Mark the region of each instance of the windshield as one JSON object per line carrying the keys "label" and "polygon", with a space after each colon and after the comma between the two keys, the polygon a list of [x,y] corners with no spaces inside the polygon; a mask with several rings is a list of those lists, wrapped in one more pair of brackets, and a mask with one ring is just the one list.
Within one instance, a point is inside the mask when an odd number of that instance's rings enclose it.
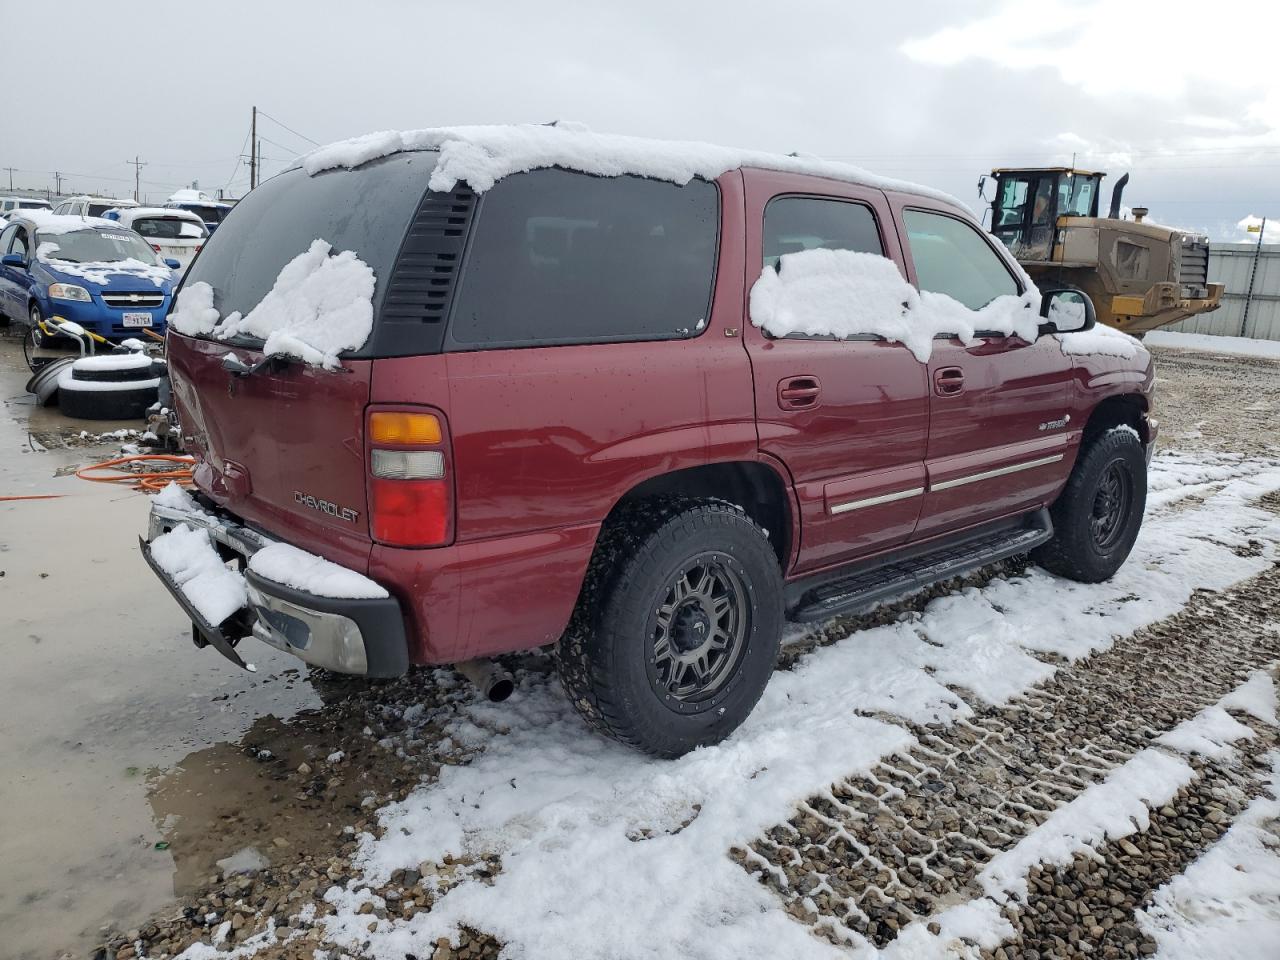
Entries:
{"label": "windshield", "polygon": [[50,259],[73,263],[106,262],[116,262],[133,259],[148,265],[159,265],[159,260],[151,247],[136,234],[126,231],[79,230],[67,233],[51,234],[37,231],[37,250],[46,243],[52,246],[45,249],[45,255]]}
{"label": "windshield", "polygon": [[174,217],[169,218],[153,217],[133,220],[132,229],[146,239],[183,239],[198,240],[206,236],[207,232],[202,224]]}

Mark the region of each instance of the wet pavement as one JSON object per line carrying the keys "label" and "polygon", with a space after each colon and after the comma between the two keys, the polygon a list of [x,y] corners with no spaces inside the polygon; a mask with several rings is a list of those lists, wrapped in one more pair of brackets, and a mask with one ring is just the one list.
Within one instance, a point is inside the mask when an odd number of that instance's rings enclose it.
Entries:
{"label": "wet pavement", "polygon": [[259,673],[250,675],[193,646],[183,614],[159,587],[139,554],[136,537],[144,528],[148,497],[118,486],[79,480],[73,469],[117,454],[119,442],[82,444],[81,430],[94,434],[142,425],[70,421],[51,410],[36,408],[23,388],[27,375],[18,341],[0,331],[0,496],[53,495],[59,499],[0,502],[0,850],[0,958],[47,958],[69,950],[80,956],[100,940],[102,927],[128,927],[159,911],[241,837],[187,844],[186,836],[208,834],[208,819],[237,806],[256,770],[246,769],[239,744],[248,731],[282,722],[322,703],[312,685],[299,677],[296,662],[264,647],[254,654]]}

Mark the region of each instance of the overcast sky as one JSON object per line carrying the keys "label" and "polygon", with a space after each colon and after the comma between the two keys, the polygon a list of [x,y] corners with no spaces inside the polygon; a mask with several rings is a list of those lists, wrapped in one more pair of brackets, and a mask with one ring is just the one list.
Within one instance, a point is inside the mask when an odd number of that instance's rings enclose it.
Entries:
{"label": "overcast sky", "polygon": [[574,119],[600,131],[689,139],[850,159],[879,173],[928,183],[977,205],[977,177],[995,165],[1067,164],[1071,160],[1112,174],[1132,173],[1125,203],[1147,205],[1158,222],[1202,228],[1220,239],[1238,237],[1236,222],[1248,214],[1280,216],[1280,4],[1272,0],[1170,0],[809,2],[805,1],[486,2],[274,0],[121,4],[67,0],[45,4],[0,0],[6,42],[0,50],[11,86],[0,115],[0,165],[14,167],[14,186],[51,187],[53,170],[64,172],[63,191],[132,194],[134,156],[143,158],[143,193],[153,202],[198,179],[201,189],[244,193],[250,108],[255,104],[278,122],[259,121],[268,175],[312,145],[375,130],[469,123]]}

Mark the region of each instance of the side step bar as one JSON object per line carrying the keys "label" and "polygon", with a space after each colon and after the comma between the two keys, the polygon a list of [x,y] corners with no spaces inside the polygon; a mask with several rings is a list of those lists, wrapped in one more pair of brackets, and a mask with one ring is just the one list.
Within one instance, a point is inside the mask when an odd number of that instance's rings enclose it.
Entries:
{"label": "side step bar", "polygon": [[940,581],[964,574],[1009,557],[1024,554],[1051,539],[1053,534],[1052,522],[1046,509],[1028,516],[1025,525],[1004,528],[958,541],[952,540],[929,551],[856,569],[843,577],[829,578],[803,592],[787,613],[788,619],[798,622],[810,622],[865,610],[884,600],[910,594]]}

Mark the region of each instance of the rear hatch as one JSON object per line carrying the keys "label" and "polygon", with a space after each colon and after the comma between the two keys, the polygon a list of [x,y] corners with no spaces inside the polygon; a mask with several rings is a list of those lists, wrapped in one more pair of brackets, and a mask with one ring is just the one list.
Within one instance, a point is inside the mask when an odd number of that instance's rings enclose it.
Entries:
{"label": "rear hatch", "polygon": [[313,177],[294,169],[266,182],[241,201],[203,248],[184,279],[184,286],[203,281],[214,289],[214,305],[223,319],[235,310],[247,315],[272,288],[282,267],[320,238],[332,244],[333,253],[350,250],[373,269],[375,333],[362,349],[344,355],[337,371],[280,358],[246,375],[231,374],[222,364],[230,352],[250,368],[262,360],[261,341],[244,338],[225,340],[169,333],[168,355],[175,402],[187,448],[197,456],[196,484],[202,491],[252,525],[351,568],[366,571],[370,547],[365,458],[365,416],[378,337],[376,324],[388,295],[397,258],[424,196],[436,153],[409,153],[377,161],[355,170],[332,170]]}

